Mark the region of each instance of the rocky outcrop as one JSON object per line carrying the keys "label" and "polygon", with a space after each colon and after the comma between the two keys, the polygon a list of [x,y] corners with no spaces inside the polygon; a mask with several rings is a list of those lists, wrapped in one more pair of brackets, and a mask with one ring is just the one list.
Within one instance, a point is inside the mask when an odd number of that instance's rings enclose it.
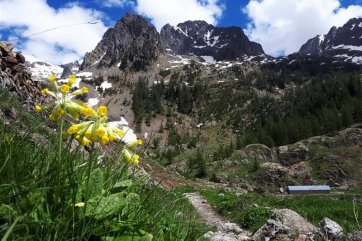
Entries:
{"label": "rocky outcrop", "polygon": [[241,59],[245,56],[256,56],[265,54],[260,44],[250,41],[241,28],[237,27],[216,27],[204,21],[187,21],[176,26],[166,25],[162,28],[160,33],[162,44],[167,48],[171,49],[174,53],[184,55],[189,55],[190,53],[199,56],[210,56],[217,60],[234,60]]}
{"label": "rocky outcrop", "polygon": [[330,219],[326,217],[322,219],[322,220],[320,223],[320,227],[323,234],[328,240],[339,240],[342,238],[343,234],[343,228],[337,223]]}
{"label": "rocky outcrop", "polygon": [[107,30],[102,39],[93,51],[86,54],[83,62],[81,66],[82,70],[92,67],[99,68],[108,68],[116,66],[122,69],[130,68],[137,71],[142,70],[146,70],[148,66],[154,62],[164,50],[161,44],[160,36],[154,26],[149,25],[146,19],[140,16],[129,13],[127,13],[122,19],[118,21],[114,27]]}
{"label": "rocky outcrop", "polygon": [[242,159],[242,158],[255,159],[262,162],[276,162],[277,160],[277,156],[273,150],[265,145],[261,144],[250,144],[245,147],[242,151],[237,151],[236,153],[239,158]]}
{"label": "rocky outcrop", "polygon": [[8,89],[12,93],[18,96],[23,103],[26,103],[29,108],[34,106],[34,104],[43,98],[40,94],[40,88],[38,83],[34,77],[33,79],[31,72],[25,65],[25,57],[19,52],[15,53],[12,51],[14,47],[11,43],[0,42],[0,87]]}
{"label": "rocky outcrop", "polygon": [[284,168],[281,164],[277,163],[275,163],[268,162],[260,164],[259,169],[254,175],[254,179],[259,183],[262,185],[270,185],[282,187],[288,185],[293,184],[294,182],[291,171],[285,167]]}
{"label": "rocky outcrop", "polygon": [[293,164],[301,162],[309,158],[310,156],[309,148],[304,144],[300,142],[294,144],[283,146],[281,146],[277,148],[278,161],[284,165],[293,165]]}
{"label": "rocky outcrop", "polygon": [[343,130],[338,132],[333,136],[318,136],[310,138],[303,142],[307,145],[323,145],[329,148],[334,148],[340,146],[347,146],[362,145],[362,129],[360,128],[347,128]]}
{"label": "rocky outcrop", "polygon": [[252,240],[256,241],[275,240],[295,240],[295,234],[299,238],[296,240],[313,240],[313,236],[321,236],[318,228],[311,224],[297,213],[291,210],[287,209],[275,209],[272,214],[269,220],[257,231],[253,234]]}
{"label": "rocky outcrop", "polygon": [[65,79],[69,77],[70,75],[74,75],[78,72],[80,68],[80,64],[79,61],[75,61],[75,62],[68,63],[66,64],[62,64],[61,66],[63,69],[63,71],[60,77],[60,78]]}
{"label": "rocky outcrop", "polygon": [[357,231],[351,234],[348,234],[346,240],[349,241],[361,241],[362,239],[362,231]]}

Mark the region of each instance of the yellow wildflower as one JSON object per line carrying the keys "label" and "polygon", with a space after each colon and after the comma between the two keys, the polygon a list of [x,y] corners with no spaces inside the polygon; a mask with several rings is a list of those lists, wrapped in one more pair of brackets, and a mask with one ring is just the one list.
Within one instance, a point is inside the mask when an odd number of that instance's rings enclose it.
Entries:
{"label": "yellow wildflower", "polygon": [[109,135],[109,141],[113,142],[114,141],[115,141],[117,137],[116,136],[116,135],[112,133],[112,134]]}
{"label": "yellow wildflower", "polygon": [[142,140],[140,139],[136,139],[134,140],[127,144],[129,145],[126,146],[134,147],[140,145],[142,145]]}
{"label": "yellow wildflower", "polygon": [[87,87],[83,87],[80,89],[78,89],[72,92],[71,95],[76,96],[88,93],[88,89]]}
{"label": "yellow wildflower", "polygon": [[54,75],[50,75],[52,76],[49,76],[48,80],[52,82],[56,81],[57,79],[58,78]]}
{"label": "yellow wildflower", "polygon": [[67,131],[68,133],[72,135],[73,134],[77,133],[79,130],[79,129],[78,125],[73,125],[69,127]]}
{"label": "yellow wildflower", "polygon": [[138,166],[139,162],[139,160],[140,156],[136,154],[134,154],[132,159],[132,163],[134,166]]}
{"label": "yellow wildflower", "polygon": [[76,76],[72,75],[70,75],[68,81],[67,85],[68,84],[70,86],[72,86],[77,80]]}
{"label": "yellow wildflower", "polygon": [[89,139],[91,139],[92,132],[89,130],[87,130],[84,135],[86,137]]}
{"label": "yellow wildflower", "polygon": [[49,117],[50,120],[55,121],[59,118],[53,114],[50,114]]}
{"label": "yellow wildflower", "polygon": [[139,162],[139,157],[140,159],[139,155],[136,154],[132,152],[127,149],[124,149],[122,152],[122,157],[124,161],[128,164],[132,164],[136,166],[138,166]]}
{"label": "yellow wildflower", "polygon": [[62,116],[66,113],[65,112],[62,108],[59,108],[55,109],[53,113],[57,114],[55,115],[58,116]]}
{"label": "yellow wildflower", "polygon": [[37,105],[35,107],[36,112],[38,112],[38,113],[42,111],[42,110],[41,106]]}
{"label": "yellow wildflower", "polygon": [[105,136],[102,136],[100,143],[102,145],[108,144],[107,143],[111,140],[107,137],[109,136],[103,135]]}
{"label": "yellow wildflower", "polygon": [[61,84],[60,90],[63,94],[67,94],[68,93],[70,89],[69,85],[63,84],[62,86]]}
{"label": "yellow wildflower", "polygon": [[82,146],[86,146],[90,144],[91,142],[88,138],[84,137],[83,137],[80,143]]}
{"label": "yellow wildflower", "polygon": [[98,106],[97,112],[99,116],[106,116],[108,112],[108,108],[105,106],[100,106],[99,108]]}
{"label": "yellow wildflower", "polygon": [[88,107],[84,107],[81,109],[81,113],[85,116],[90,117],[94,115],[94,110],[90,107],[86,106]]}
{"label": "yellow wildflower", "polygon": [[89,91],[87,87],[82,87],[81,89],[82,93],[88,93]]}
{"label": "yellow wildflower", "polygon": [[96,132],[99,137],[103,137],[106,133],[106,128],[105,128],[102,126],[100,126],[96,131]]}
{"label": "yellow wildflower", "polygon": [[47,88],[45,88],[41,90],[41,93],[47,95],[54,97],[56,97],[56,94],[53,92],[48,90],[50,89]]}

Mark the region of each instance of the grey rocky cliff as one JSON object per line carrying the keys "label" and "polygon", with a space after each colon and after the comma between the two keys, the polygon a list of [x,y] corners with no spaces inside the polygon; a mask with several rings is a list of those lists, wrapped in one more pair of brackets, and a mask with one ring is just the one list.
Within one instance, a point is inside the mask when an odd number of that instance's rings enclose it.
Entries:
{"label": "grey rocky cliff", "polygon": [[160,36],[154,26],[149,25],[146,19],[140,16],[129,13],[127,13],[122,19],[118,21],[114,27],[107,30],[102,39],[93,51],[86,54],[82,63],[81,68],[83,70],[90,67],[103,68],[107,68],[117,66],[121,69],[131,68],[137,71],[142,70],[146,70],[148,65],[152,64],[164,51],[164,49],[161,44]]}
{"label": "grey rocky cliff", "polygon": [[10,43],[0,42],[0,87],[8,89],[12,94],[17,95],[20,99],[29,109],[34,107],[35,103],[36,103],[44,99],[40,93],[40,86],[37,80],[33,77],[31,72],[25,64],[26,59],[21,53],[17,52],[13,52],[14,46]]}
{"label": "grey rocky cliff", "polygon": [[193,54],[199,56],[211,56],[216,60],[233,60],[240,59],[246,56],[256,56],[265,54],[260,44],[250,41],[241,28],[237,27],[216,27],[204,21],[187,21],[176,26],[172,26],[168,24],[163,27],[160,32],[162,44],[167,48],[171,49],[174,53],[184,55]]}

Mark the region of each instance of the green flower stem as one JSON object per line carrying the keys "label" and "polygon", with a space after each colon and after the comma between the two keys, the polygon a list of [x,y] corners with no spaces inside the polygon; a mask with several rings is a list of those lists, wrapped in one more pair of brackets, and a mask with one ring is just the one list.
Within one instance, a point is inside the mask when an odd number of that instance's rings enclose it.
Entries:
{"label": "green flower stem", "polygon": [[60,120],[60,133],[59,138],[58,153],[58,159],[60,162],[61,158],[62,152],[63,134],[63,129],[64,121],[62,117]]}
{"label": "green flower stem", "polygon": [[[92,170],[92,164],[94,152],[94,145],[92,145],[90,152],[89,160],[88,165],[87,174],[86,179],[87,177],[86,183],[86,187],[85,194],[87,195],[89,191],[89,182]],[[86,196],[84,208],[84,214],[86,214],[87,205],[89,197],[87,196]]]}

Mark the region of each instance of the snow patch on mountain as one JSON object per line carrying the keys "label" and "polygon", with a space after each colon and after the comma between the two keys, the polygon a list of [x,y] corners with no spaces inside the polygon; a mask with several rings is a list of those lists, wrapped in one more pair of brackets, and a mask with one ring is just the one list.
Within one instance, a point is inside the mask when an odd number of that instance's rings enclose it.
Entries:
{"label": "snow patch on mountain", "polygon": [[351,51],[362,51],[362,46],[345,45],[337,45],[339,46],[334,46],[331,48],[336,49],[347,49]]}
{"label": "snow patch on mountain", "polygon": [[26,64],[29,68],[32,73],[33,77],[34,76],[40,81],[46,80],[50,75],[54,75],[59,78],[63,72],[63,68],[59,66],[46,62],[32,55],[24,54],[23,54],[25,58],[26,62]]}
{"label": "snow patch on mountain", "polygon": [[106,52],[104,52],[101,57],[92,64],[92,66],[94,66],[98,64],[103,58],[106,54]]}
{"label": "snow patch on mountain", "polygon": [[216,60],[211,56],[199,56],[204,59],[206,63],[211,64],[215,64],[216,62]]}
{"label": "snow patch on mountain", "polygon": [[318,36],[319,40],[319,45],[324,42],[325,36],[326,35],[322,34]]}
{"label": "snow patch on mountain", "polygon": [[104,81],[100,86],[100,88],[104,91],[107,89],[112,88],[112,83],[108,82],[109,81]]}

